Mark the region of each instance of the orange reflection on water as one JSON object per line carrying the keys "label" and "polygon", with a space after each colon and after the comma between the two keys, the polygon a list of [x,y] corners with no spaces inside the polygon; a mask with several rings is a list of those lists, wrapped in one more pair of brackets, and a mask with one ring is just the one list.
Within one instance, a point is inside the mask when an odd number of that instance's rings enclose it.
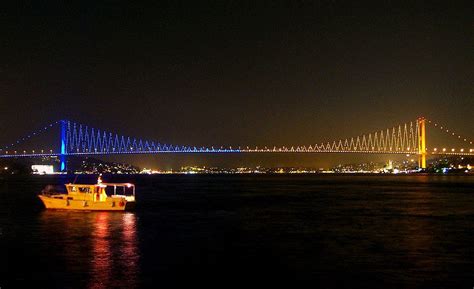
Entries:
{"label": "orange reflection on water", "polygon": [[107,212],[100,212],[95,215],[93,224],[92,241],[92,250],[91,271],[90,288],[105,288],[110,282],[111,268],[113,260],[111,252],[109,237],[110,232],[109,213]]}
{"label": "orange reflection on water", "polygon": [[120,247],[120,260],[122,265],[121,272],[124,281],[122,285],[126,288],[130,288],[135,287],[137,283],[138,267],[139,255],[137,247],[138,240],[137,239],[136,216],[132,213],[124,213],[122,220],[123,220],[122,243]]}
{"label": "orange reflection on water", "polygon": [[[88,288],[134,288],[138,287],[139,257],[136,217],[134,213],[112,212],[82,212],[44,211],[40,218],[45,250],[49,251],[51,262],[57,261],[66,265],[62,273],[69,277],[65,281],[69,284],[60,284],[60,287],[83,287],[79,284],[83,284]],[[88,276],[88,280],[79,279],[75,276]],[[60,247],[60,252],[56,251]]]}
{"label": "orange reflection on water", "polygon": [[137,286],[138,263],[139,254],[137,246],[136,217],[134,213],[99,212],[97,215],[93,226],[94,228],[92,236],[93,257],[91,261],[91,271],[90,288],[109,288],[113,287],[128,288],[133,288]]}

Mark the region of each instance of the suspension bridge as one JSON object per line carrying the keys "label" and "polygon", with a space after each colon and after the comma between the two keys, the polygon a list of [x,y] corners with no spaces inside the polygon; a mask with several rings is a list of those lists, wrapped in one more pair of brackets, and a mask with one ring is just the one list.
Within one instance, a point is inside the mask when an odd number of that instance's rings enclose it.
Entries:
{"label": "suspension bridge", "polygon": [[[427,168],[426,160],[428,155],[451,155],[474,156],[473,141],[433,121],[421,117],[416,120],[374,132],[353,137],[326,142],[321,142],[309,145],[291,146],[238,147],[230,146],[209,147],[169,144],[127,136],[95,128],[68,120],[62,120],[54,122],[20,138],[16,141],[0,148],[0,158],[41,157],[50,157],[54,156],[60,158],[60,167],[62,171],[66,170],[66,160],[67,156],[90,155],[134,154],[185,153],[334,153],[396,154],[418,155],[418,168]],[[463,147],[455,149],[451,146],[427,147],[427,125],[429,125],[456,140]],[[19,148],[26,143],[34,146],[34,139],[58,127],[55,141],[57,145],[57,150],[31,149]]]}

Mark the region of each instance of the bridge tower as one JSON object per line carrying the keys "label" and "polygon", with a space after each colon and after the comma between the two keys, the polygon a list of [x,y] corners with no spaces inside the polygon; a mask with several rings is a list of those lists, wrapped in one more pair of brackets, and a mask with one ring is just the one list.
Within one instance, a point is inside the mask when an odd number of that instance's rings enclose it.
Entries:
{"label": "bridge tower", "polygon": [[419,118],[418,119],[418,164],[419,168],[426,169],[426,123],[426,119],[423,117]]}
{"label": "bridge tower", "polygon": [[65,120],[61,120],[60,122],[61,134],[60,154],[59,159],[60,157],[60,170],[63,172],[67,170],[67,169],[66,162],[67,164],[66,157],[66,153],[67,146],[66,148],[67,142],[66,137],[66,131],[67,127],[66,126],[67,124]]}

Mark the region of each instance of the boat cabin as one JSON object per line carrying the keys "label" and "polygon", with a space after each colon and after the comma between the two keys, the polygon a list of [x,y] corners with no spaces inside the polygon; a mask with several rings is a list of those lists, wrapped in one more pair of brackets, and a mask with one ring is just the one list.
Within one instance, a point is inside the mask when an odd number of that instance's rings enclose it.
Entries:
{"label": "boat cabin", "polygon": [[96,202],[105,202],[109,198],[124,198],[128,201],[135,201],[135,186],[130,183],[113,183],[85,184],[70,184],[65,185],[69,196],[74,198],[72,199],[77,199]]}

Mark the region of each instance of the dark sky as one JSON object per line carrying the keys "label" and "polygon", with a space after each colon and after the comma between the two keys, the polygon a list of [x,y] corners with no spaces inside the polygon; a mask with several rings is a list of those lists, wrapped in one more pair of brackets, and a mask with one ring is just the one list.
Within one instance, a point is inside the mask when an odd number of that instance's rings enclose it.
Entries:
{"label": "dark sky", "polygon": [[54,120],[65,118],[125,134],[179,144],[212,145],[299,145],[352,136],[390,127],[423,115],[455,128],[466,135],[473,135],[474,125],[473,120],[473,4],[469,1],[406,1],[404,5],[396,1],[379,1],[376,5],[351,1],[289,1],[285,4],[223,1],[198,1],[194,4],[158,1],[154,6],[144,6],[136,0],[124,5],[117,1],[92,2],[71,6],[64,1],[34,1],[1,8],[0,75],[0,143],[8,142],[36,127]]}

